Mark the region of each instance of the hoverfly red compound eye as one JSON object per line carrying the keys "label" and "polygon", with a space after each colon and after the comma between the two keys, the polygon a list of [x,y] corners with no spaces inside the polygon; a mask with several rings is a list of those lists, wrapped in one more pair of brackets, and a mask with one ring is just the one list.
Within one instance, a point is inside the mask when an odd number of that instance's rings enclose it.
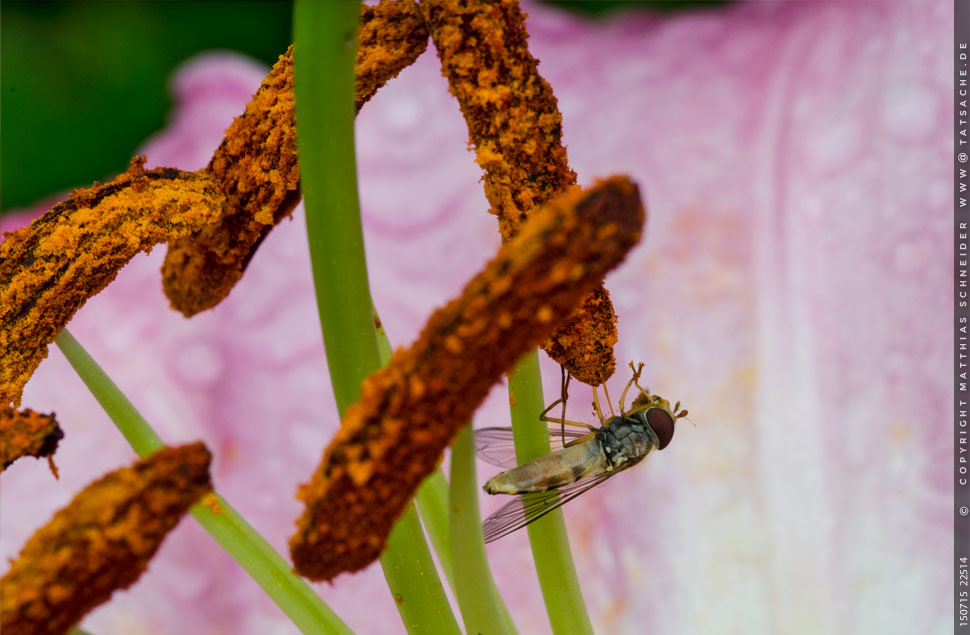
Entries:
{"label": "hoverfly red compound eye", "polygon": [[646,418],[651,427],[657,435],[659,442],[658,449],[662,450],[669,444],[674,433],[675,420],[669,413],[661,408],[651,408],[646,411]]}

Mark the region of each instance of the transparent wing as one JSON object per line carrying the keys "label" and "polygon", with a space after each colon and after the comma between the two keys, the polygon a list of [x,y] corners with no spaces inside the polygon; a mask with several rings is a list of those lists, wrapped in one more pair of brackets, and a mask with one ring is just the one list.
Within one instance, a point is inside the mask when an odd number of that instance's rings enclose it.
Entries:
{"label": "transparent wing", "polygon": [[618,469],[613,471],[583,478],[575,482],[557,489],[539,493],[524,494],[505,504],[483,522],[484,543],[492,542],[529,524],[600,484],[623,470]]}
{"label": "transparent wing", "polygon": [[[475,430],[476,455],[482,460],[492,465],[507,469],[517,466],[512,429],[494,427]],[[562,432],[560,428],[549,427],[548,431],[553,452],[562,448]],[[588,432],[576,431],[566,428],[565,433],[566,442],[585,436]]]}

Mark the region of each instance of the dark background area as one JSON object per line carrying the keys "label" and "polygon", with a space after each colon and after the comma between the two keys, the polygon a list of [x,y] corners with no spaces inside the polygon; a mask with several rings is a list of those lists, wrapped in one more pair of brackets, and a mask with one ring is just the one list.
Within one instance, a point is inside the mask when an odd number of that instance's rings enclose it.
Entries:
{"label": "dark background area", "polygon": [[[0,211],[27,206],[48,195],[109,179],[125,168],[137,145],[164,126],[171,104],[167,86],[173,68],[203,50],[233,49],[271,65],[290,43],[292,4],[281,1],[105,2],[33,2],[4,0],[0,5],[0,122],[3,131],[0,146]],[[646,2],[609,0],[597,2],[556,2],[552,3],[595,19],[617,11],[686,9],[715,4],[666,0]]]}
{"label": "dark background area", "polygon": [[163,127],[171,105],[167,82],[174,67],[201,51],[232,48],[271,65],[290,43],[292,6],[289,2],[3,2],[0,6],[0,119],[3,128],[0,149],[0,210],[30,205],[45,195],[103,180],[124,169],[138,144]]}

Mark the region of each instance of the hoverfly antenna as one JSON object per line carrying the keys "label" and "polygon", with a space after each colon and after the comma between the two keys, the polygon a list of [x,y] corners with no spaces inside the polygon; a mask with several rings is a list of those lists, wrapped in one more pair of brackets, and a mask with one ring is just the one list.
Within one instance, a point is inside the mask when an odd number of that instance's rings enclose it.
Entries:
{"label": "hoverfly antenna", "polygon": [[689,422],[696,427],[697,424],[687,417],[688,413],[687,409],[680,410],[680,402],[678,401],[674,407],[675,419],[676,420],[683,418]]}

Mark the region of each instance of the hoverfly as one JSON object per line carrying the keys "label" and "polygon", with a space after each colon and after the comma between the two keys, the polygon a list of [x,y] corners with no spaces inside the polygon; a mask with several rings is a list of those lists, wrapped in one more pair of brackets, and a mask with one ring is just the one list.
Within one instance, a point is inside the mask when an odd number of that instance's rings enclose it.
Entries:
{"label": "hoverfly", "polygon": [[[549,435],[555,451],[516,467],[512,428],[486,428],[476,431],[476,451],[479,458],[497,467],[510,468],[488,480],[483,487],[485,493],[519,495],[516,499],[505,504],[483,522],[485,543],[491,542],[523,527],[641,461],[654,449],[662,450],[671,442],[676,420],[688,415],[678,402],[671,408],[668,401],[640,386],[639,381],[643,363],[635,367],[631,361],[632,377],[621,394],[619,403],[620,413],[607,418],[602,414],[594,387],[593,406],[602,426],[597,427],[564,419],[570,377],[564,369],[560,397],[540,414],[541,421],[560,425],[559,429],[549,428]],[[641,392],[628,411],[624,408],[625,397],[633,385]],[[562,416],[558,418],[548,416],[549,411],[562,403]],[[587,432],[567,431],[565,425],[587,428]]]}

